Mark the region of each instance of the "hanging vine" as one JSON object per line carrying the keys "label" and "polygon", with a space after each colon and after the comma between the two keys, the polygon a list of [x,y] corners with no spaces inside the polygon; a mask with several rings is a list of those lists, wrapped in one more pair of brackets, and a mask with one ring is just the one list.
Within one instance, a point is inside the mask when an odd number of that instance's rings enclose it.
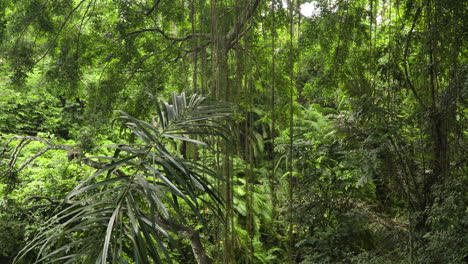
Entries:
{"label": "hanging vine", "polygon": [[289,222],[288,237],[288,252],[290,261],[293,261],[294,255],[294,244],[293,230],[294,226],[293,201],[294,184],[293,167],[293,156],[294,128],[294,116],[293,112],[294,108],[294,96],[295,86],[294,77],[295,79],[294,70],[294,43],[293,45],[294,37],[294,0],[288,0],[289,18],[289,53],[288,57],[289,69],[289,89],[290,96],[289,101],[289,168],[288,181],[289,185],[288,192],[288,218]]}

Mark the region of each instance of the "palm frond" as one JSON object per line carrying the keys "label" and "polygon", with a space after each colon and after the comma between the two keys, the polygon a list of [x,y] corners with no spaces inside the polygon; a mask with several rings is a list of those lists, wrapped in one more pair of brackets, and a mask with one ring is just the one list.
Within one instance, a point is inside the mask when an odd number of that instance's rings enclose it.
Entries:
{"label": "palm frond", "polygon": [[[120,111],[120,120],[142,141],[138,143],[118,144],[104,146],[115,150],[114,155],[110,157],[96,156],[87,159],[99,160],[102,165],[96,172],[75,187],[66,197],[59,212],[46,223],[40,231],[17,256],[14,263],[18,262],[34,251],[38,256],[34,263],[49,263],[53,262],[68,263],[126,263],[130,260],[136,263],[152,263],[171,262],[166,246],[173,243],[173,234],[186,234],[190,227],[186,226],[186,213],[178,206],[181,200],[191,211],[191,217],[195,216],[202,221],[200,202],[206,203],[217,212],[221,212],[222,200],[206,177],[219,177],[211,170],[196,162],[181,158],[171,153],[166,147],[167,140],[183,141],[205,147],[206,143],[201,140],[188,137],[193,135],[210,136],[226,136],[226,131],[222,123],[213,120],[228,116],[233,110],[230,105],[204,105],[205,98],[194,94],[188,101],[184,93],[179,95],[172,93],[172,104],[162,101],[156,104],[158,122],[154,124],[135,118],[128,114]],[[209,200],[201,199],[201,195],[208,195]]]}

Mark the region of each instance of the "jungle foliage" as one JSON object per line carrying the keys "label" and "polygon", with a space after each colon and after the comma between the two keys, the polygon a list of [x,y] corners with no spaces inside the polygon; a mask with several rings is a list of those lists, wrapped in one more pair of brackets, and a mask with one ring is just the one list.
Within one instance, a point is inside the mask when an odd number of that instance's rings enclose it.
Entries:
{"label": "jungle foliage", "polygon": [[0,0],[0,263],[427,263],[467,263],[468,257],[468,195],[467,191],[468,123],[468,1],[447,0],[352,0],[279,1],[241,0],[137,0]]}

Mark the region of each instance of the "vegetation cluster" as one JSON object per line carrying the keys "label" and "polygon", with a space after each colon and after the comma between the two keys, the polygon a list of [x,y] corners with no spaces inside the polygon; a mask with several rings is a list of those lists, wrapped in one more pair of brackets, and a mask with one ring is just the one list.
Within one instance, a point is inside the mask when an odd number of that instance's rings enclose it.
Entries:
{"label": "vegetation cluster", "polygon": [[[270,0],[172,0],[0,0],[0,263],[331,263],[468,263],[468,128],[468,0]],[[314,10],[305,15],[305,5]]]}

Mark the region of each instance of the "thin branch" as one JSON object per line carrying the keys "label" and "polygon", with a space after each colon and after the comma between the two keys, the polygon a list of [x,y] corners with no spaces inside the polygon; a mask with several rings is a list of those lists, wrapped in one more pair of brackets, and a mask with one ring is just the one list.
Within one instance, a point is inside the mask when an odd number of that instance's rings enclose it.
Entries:
{"label": "thin branch", "polygon": [[404,56],[404,66],[403,64],[406,80],[410,89],[413,93],[418,102],[423,106],[425,106],[424,102],[422,100],[416,90],[409,76],[409,72],[408,67],[409,63],[408,59],[409,47],[411,40],[412,34],[413,32],[418,19],[419,18],[422,11],[423,6],[421,6],[417,10],[410,30],[408,34],[408,36],[405,47]]}
{"label": "thin branch", "polygon": [[154,3],[152,7],[146,14],[146,16],[149,16],[158,6],[160,2],[160,0],[154,0]]}
{"label": "thin branch", "polygon": [[[47,146],[42,150],[26,160],[18,169],[12,171],[14,174],[22,170],[34,160],[39,157],[46,153],[47,151],[52,150],[66,150],[70,160],[76,158],[81,158],[80,160],[86,165],[95,169],[100,169],[106,164],[101,162],[95,161],[88,157],[84,157],[83,153],[80,150],[68,145],[59,144],[55,145],[51,143],[45,139],[39,137],[29,136],[21,136],[15,135],[7,141],[9,142],[13,141],[10,139],[18,139],[22,142],[27,141],[37,141],[42,143]],[[126,175],[122,171],[116,170],[112,172],[117,176],[121,177]],[[13,167],[14,163],[9,167]]]}
{"label": "thin branch", "polygon": [[63,29],[67,23],[71,16],[85,1],[86,0],[81,0],[76,7],[71,10],[67,16],[64,21],[61,25],[57,33],[52,41],[43,55],[30,66],[31,69],[46,57],[55,44],[57,40]]}
{"label": "thin branch", "polygon": [[37,201],[45,199],[46,200],[50,202],[50,203],[54,203],[54,202],[51,198],[44,196],[33,196],[27,199],[26,200],[26,201],[35,200]]}
{"label": "thin branch", "polygon": [[20,139],[20,142],[15,147],[11,155],[10,156],[10,160],[9,167],[11,168],[16,162],[18,154],[23,147],[29,143],[29,142],[22,144],[27,140],[23,139]]}
{"label": "thin branch", "polygon": [[234,47],[239,40],[251,29],[252,25],[253,24],[249,24],[245,30],[238,34],[236,36],[229,44],[229,47]]}
{"label": "thin branch", "polygon": [[253,16],[259,5],[261,0],[255,0],[252,5],[251,5],[243,12],[241,12],[241,17],[236,22],[233,28],[226,34],[224,38],[225,42],[230,46],[226,47],[229,49],[233,47],[240,39],[245,33],[244,29],[246,24],[250,21]]}
{"label": "thin branch", "polygon": [[18,172],[22,170],[29,164],[34,160],[42,155],[47,152],[51,148],[47,147],[45,148],[39,152],[27,159],[18,169],[14,170],[14,172]]}
{"label": "thin branch", "polygon": [[199,38],[204,38],[208,39],[211,37],[207,34],[199,33],[194,33],[184,36],[186,37],[178,38],[170,36],[164,31],[160,29],[156,28],[151,28],[149,29],[142,29],[130,32],[126,35],[126,36],[148,32],[157,32],[159,33],[165,38],[172,41],[185,41],[194,38],[198,37]]}

